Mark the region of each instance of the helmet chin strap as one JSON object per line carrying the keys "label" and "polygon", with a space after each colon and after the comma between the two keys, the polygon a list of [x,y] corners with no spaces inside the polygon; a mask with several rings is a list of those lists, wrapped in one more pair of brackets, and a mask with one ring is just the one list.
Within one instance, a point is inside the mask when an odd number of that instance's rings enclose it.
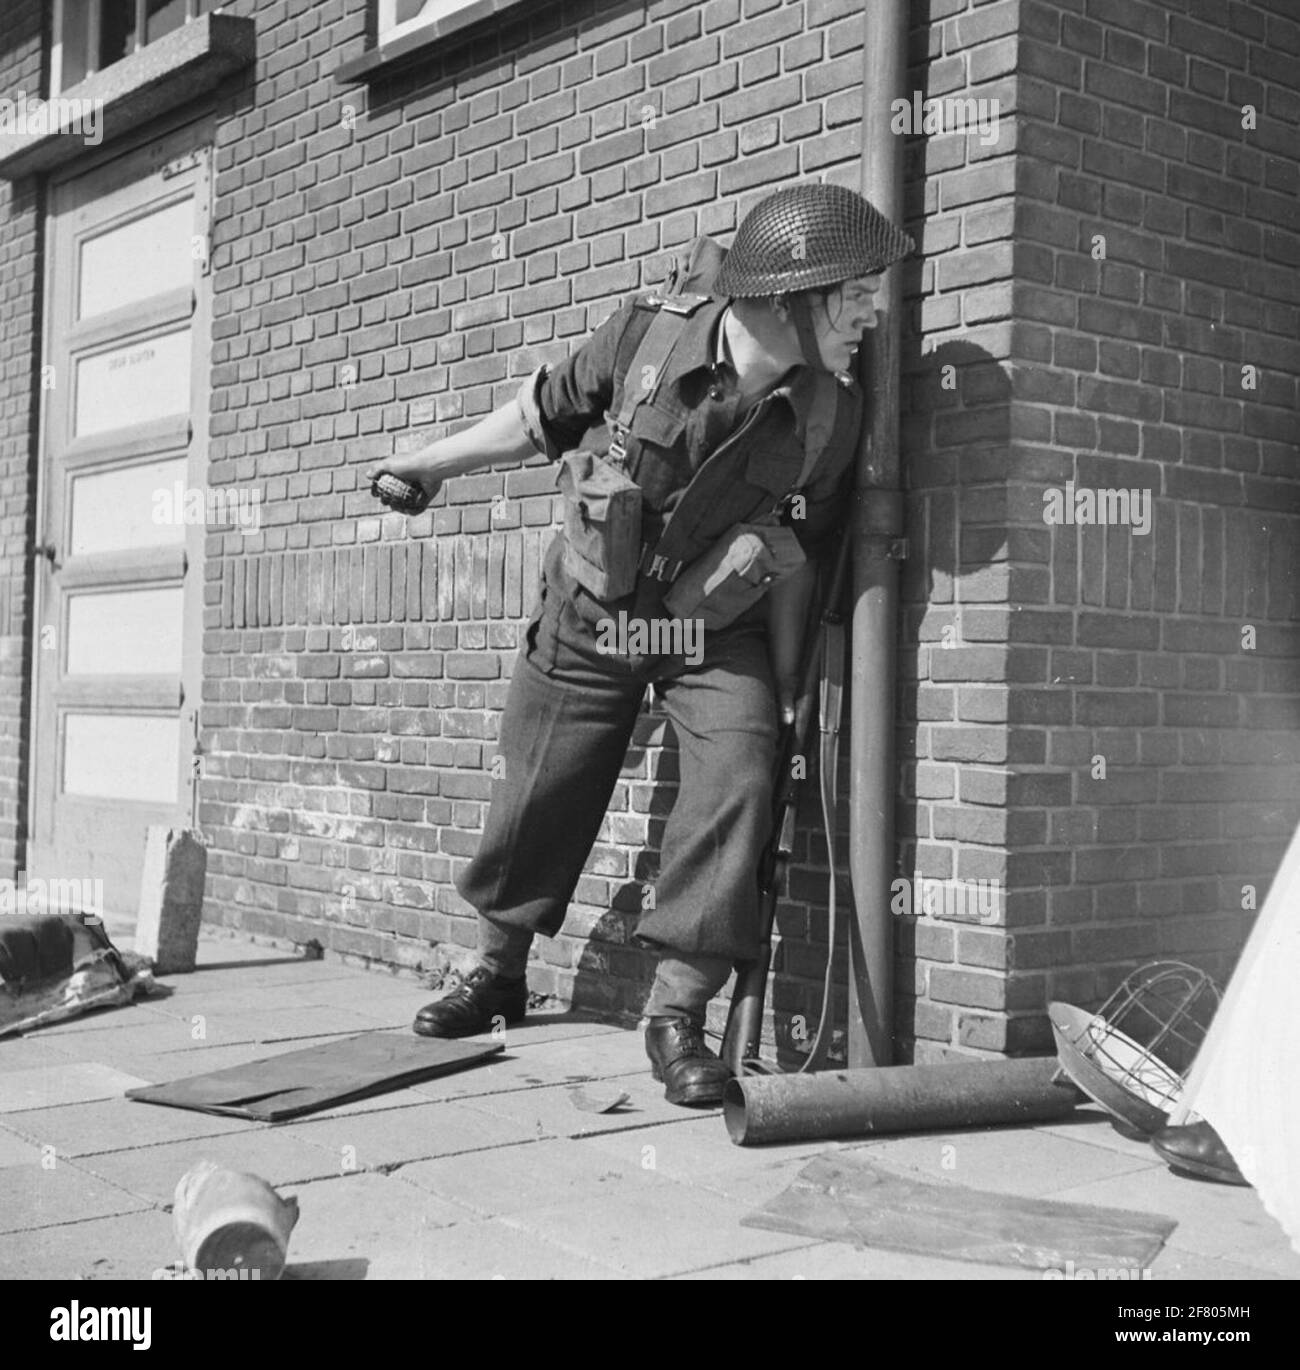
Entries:
{"label": "helmet chin strap", "polygon": [[805,292],[788,296],[789,308],[805,363],[810,367],[822,370],[828,370],[823,359],[817,341],[809,298]]}

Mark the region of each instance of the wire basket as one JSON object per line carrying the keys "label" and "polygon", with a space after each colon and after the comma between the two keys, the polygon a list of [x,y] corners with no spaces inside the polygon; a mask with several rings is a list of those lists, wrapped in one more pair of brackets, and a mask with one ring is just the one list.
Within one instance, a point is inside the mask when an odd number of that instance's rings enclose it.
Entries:
{"label": "wire basket", "polygon": [[1163,1127],[1180,1098],[1188,1072],[1217,1009],[1221,994],[1209,976],[1184,962],[1152,962],[1129,975],[1094,1015],[1060,1002],[1048,1007],[1063,1070],[1079,1088],[1128,1126],[1148,1135]]}

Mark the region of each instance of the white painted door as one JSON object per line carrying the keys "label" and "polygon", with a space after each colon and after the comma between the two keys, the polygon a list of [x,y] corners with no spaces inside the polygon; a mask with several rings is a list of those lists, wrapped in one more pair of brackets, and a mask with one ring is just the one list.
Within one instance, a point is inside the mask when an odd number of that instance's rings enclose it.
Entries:
{"label": "white painted door", "polygon": [[209,319],[207,263],[210,191],[208,157],[195,132],[183,130],[51,187],[48,226],[36,583],[29,877],[102,881],[103,912],[120,931],[136,912],[146,827],[155,823],[190,825],[195,716],[199,698],[203,525],[185,517],[189,491],[202,491],[206,472]]}

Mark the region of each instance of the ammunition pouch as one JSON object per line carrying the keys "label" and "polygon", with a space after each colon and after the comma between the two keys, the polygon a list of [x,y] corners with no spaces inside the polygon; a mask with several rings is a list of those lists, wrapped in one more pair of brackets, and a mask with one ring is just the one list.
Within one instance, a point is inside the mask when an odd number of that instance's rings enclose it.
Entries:
{"label": "ammunition pouch", "polygon": [[600,601],[623,598],[635,589],[641,548],[642,491],[619,464],[593,453],[579,450],[562,457],[558,483],[564,498],[565,569],[575,581]]}
{"label": "ammunition pouch", "polygon": [[733,526],[710,550],[698,558],[677,577],[662,603],[673,617],[699,619],[706,630],[727,627],[762,598],[772,584],[795,572],[807,560],[797,539],[789,528],[775,524],[740,523]]}

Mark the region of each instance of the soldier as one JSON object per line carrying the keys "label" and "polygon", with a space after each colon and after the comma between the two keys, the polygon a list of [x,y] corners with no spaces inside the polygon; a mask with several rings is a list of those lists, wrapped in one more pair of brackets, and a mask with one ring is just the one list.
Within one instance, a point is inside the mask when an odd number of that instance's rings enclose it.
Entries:
{"label": "soldier", "polygon": [[[565,465],[566,523],[546,552],[540,594],[513,672],[500,732],[500,759],[481,845],[456,885],[478,912],[478,963],[456,991],[419,1011],[414,1031],[443,1038],[477,1034],[525,1016],[525,969],[534,933],[557,934],[612,795],[647,686],[660,697],[679,744],[681,784],[664,835],[653,903],[639,920],[636,941],[658,952],[657,970],[644,1011],[648,1059],[673,1104],[716,1105],[729,1071],[703,1040],[706,1008],[735,965],[755,958],[759,944],[756,867],[769,834],[773,760],[779,715],[790,718],[816,562],[847,507],[862,403],[848,372],[863,331],[872,328],[883,271],[912,251],[912,241],[860,196],[842,187],[812,184],[775,192],[747,214],[708,292],[643,295],[617,311],[568,360],[536,370],[512,401],[466,430],[369,469],[415,481],[430,495],[450,476],[544,455]],[[612,623],[646,627],[648,639],[611,653]],[[648,629],[704,626],[699,650],[684,650],[685,636],[650,638]]]}

